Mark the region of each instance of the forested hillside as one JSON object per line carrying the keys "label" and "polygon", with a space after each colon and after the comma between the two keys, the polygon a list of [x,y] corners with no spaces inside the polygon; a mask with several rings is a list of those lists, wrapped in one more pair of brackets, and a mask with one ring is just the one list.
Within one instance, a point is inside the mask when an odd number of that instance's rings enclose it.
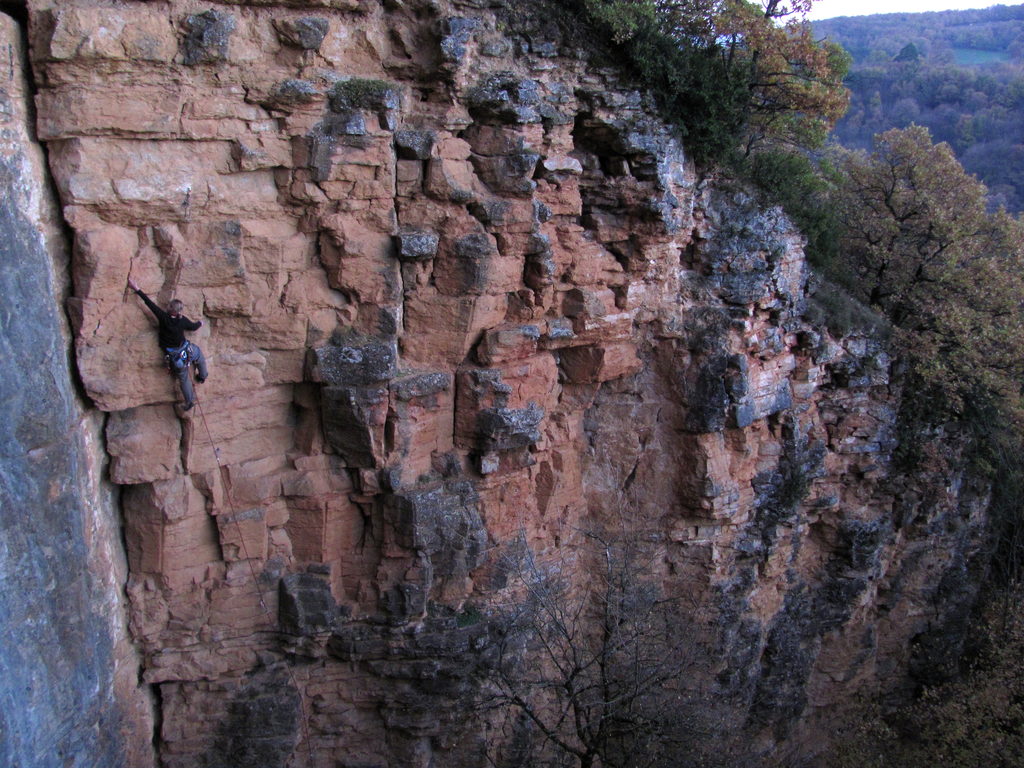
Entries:
{"label": "forested hillside", "polygon": [[913,14],[891,14],[833,19],[815,23],[815,33],[842,45],[854,58],[846,83],[851,90],[851,107],[834,131],[840,142],[850,148],[870,148],[873,135],[893,127],[902,128],[914,123],[928,127],[935,142],[948,142],[967,171],[976,175],[988,186],[992,206],[1004,205],[1012,211],[1024,211],[1024,6],[997,6],[990,9]]}

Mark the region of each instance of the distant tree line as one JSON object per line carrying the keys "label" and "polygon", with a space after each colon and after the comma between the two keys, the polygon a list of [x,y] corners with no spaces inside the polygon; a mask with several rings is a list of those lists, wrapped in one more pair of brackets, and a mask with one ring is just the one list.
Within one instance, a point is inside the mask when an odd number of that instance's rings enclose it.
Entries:
{"label": "distant tree line", "polygon": [[1024,210],[1024,6],[998,7],[980,11],[954,11],[920,14],[892,14],[831,20],[816,23],[814,32],[842,45],[854,59],[845,83],[851,92],[850,109],[834,130],[836,139],[848,148],[868,149],[875,133],[916,124],[927,127],[937,142],[948,142],[965,168],[987,184],[992,209],[1001,205],[1014,212]]}
{"label": "distant tree line", "polygon": [[837,18],[814,22],[815,33],[841,45],[849,52],[855,65],[883,64],[896,58],[906,45],[911,44],[923,55],[941,63],[950,63],[953,49],[965,49],[1001,52],[1020,59],[1024,40],[1024,6],[1000,6],[979,10],[945,11],[926,13],[899,13]]}

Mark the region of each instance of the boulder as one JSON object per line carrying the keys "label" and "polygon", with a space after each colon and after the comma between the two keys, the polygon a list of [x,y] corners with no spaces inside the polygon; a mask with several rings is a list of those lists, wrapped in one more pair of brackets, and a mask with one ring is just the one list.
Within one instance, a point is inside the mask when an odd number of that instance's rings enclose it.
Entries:
{"label": "boulder", "polygon": [[376,387],[341,386],[325,386],[321,394],[323,428],[327,442],[349,467],[378,467],[383,464],[385,453],[385,428],[388,406],[388,389]]}
{"label": "boulder", "polygon": [[478,565],[484,556],[486,544],[486,532],[478,511],[475,492],[469,483],[459,482],[433,488],[392,495],[385,499],[385,515],[395,529],[398,541],[402,546],[419,551],[427,556],[436,574],[443,577],[466,574]]}
{"label": "boulder", "polygon": [[429,159],[436,140],[436,133],[432,131],[414,130],[405,129],[394,132],[394,141],[398,157],[405,160],[424,160]]}
{"label": "boulder", "polygon": [[397,256],[404,261],[423,261],[432,259],[436,255],[440,238],[437,233],[428,230],[408,228],[403,228],[396,237],[397,245]]}
{"label": "boulder", "polygon": [[448,62],[459,64],[466,53],[466,47],[471,38],[473,33],[480,25],[480,19],[468,17],[448,17],[441,20],[441,47],[442,57]]}
{"label": "boulder", "polygon": [[382,383],[394,377],[397,370],[397,348],[394,342],[369,339],[354,336],[349,338],[339,337],[335,343],[315,349],[315,375],[317,380],[329,386],[370,386]]}

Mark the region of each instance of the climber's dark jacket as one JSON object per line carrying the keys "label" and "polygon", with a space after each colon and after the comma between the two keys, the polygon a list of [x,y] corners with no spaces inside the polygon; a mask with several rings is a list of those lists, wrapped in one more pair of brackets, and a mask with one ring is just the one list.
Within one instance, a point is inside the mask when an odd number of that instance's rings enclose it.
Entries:
{"label": "climber's dark jacket", "polygon": [[194,331],[200,328],[202,323],[198,321],[192,321],[182,315],[175,318],[155,304],[142,290],[136,290],[137,293],[157,319],[159,324],[158,337],[159,346],[164,350],[180,348],[186,340],[184,335],[184,331]]}

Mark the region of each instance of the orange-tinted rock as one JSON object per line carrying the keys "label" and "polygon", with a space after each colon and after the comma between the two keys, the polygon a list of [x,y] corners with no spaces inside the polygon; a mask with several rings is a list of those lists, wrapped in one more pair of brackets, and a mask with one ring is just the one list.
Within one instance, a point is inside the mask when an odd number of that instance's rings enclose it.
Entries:
{"label": "orange-tinted rock", "polygon": [[223,559],[227,562],[252,559],[262,560],[267,558],[268,534],[263,508],[256,507],[238,511],[226,512],[217,516],[216,520]]}
{"label": "orange-tinted rock", "polygon": [[[679,143],[611,69],[592,69],[549,41],[515,36],[479,2],[437,3],[422,17],[404,4],[327,0],[306,4],[232,0],[210,10],[182,0],[103,7],[30,0],[38,80],[38,122],[74,241],[70,301],[76,363],[87,398],[108,416],[111,481],[123,485],[130,623],[147,657],[141,679],[161,688],[160,761],[184,768],[223,748],[233,715],[263,697],[253,679],[287,667],[310,716],[285,746],[368,765],[469,764],[453,696],[426,689],[447,675],[441,648],[463,635],[432,627],[506,599],[498,553],[521,539],[579,583],[588,581],[582,531],[625,532],[656,548],[667,594],[685,597],[724,639],[694,685],[721,685],[724,697],[764,709],[740,713],[769,752],[786,713],[804,712],[809,734],[827,705],[906,661],[906,639],[926,630],[935,608],[914,596],[892,597],[884,625],[862,582],[894,593],[953,563],[940,545],[921,555],[886,526],[897,503],[879,481],[888,475],[896,406],[886,357],[865,339],[800,345],[805,274],[801,238],[777,211],[758,211],[749,197],[697,176]],[[211,367],[196,410],[177,418],[178,386],[164,369],[151,318],[124,286],[131,276],[159,303],[182,299]],[[293,611],[279,624],[278,597],[301,576],[350,611],[337,638],[304,637]],[[340,104],[336,82],[367,94]],[[944,491],[934,509],[958,509]],[[267,694],[274,707],[296,701]]]}
{"label": "orange-tinted rock", "polygon": [[469,162],[465,160],[435,158],[428,162],[424,189],[427,195],[439,200],[457,203],[465,203],[480,196],[479,183]]}
{"label": "orange-tinted rock", "polygon": [[196,566],[201,566],[221,559],[213,519],[207,513],[205,500],[186,475],[174,479],[133,487],[126,492],[125,507],[129,559],[132,570],[141,573],[168,575]]}
{"label": "orange-tinted rock", "polygon": [[231,147],[223,142],[164,141],[160,142],[122,141],[108,148],[109,141],[83,138],[60,143],[52,159],[56,177],[62,181],[61,193],[67,204],[107,207],[113,215],[129,220],[149,222],[183,217],[196,207],[214,215],[252,215],[276,208],[278,192],[270,171],[232,173]]}
{"label": "orange-tinted rock", "polygon": [[477,351],[477,356],[483,364],[493,364],[528,357],[536,352],[540,331],[537,326],[528,325],[495,328],[487,331]]}
{"label": "orange-tinted rock", "polygon": [[348,499],[347,495],[325,494],[306,498],[295,498],[288,501],[289,515],[286,527],[295,557],[301,561],[314,562],[326,562],[335,558],[337,553],[351,551],[366,534],[362,512],[359,507]]}
{"label": "orange-tinted rock", "polygon": [[405,301],[405,332],[401,342],[402,352],[413,364],[428,365],[433,362],[451,365],[456,365],[464,360],[481,331],[501,323],[505,316],[507,301],[505,296],[458,297],[426,294],[418,294]]}
{"label": "orange-tinted rock", "polygon": [[434,467],[434,457],[451,451],[453,446],[452,424],[454,411],[454,396],[451,376],[441,373],[413,374],[399,379],[391,384],[392,432],[389,461],[392,485],[399,487],[414,485],[420,477],[429,473]]}
{"label": "orange-tinted rock", "polygon": [[492,237],[480,232],[473,232],[444,243],[435,261],[434,272],[434,281],[438,291],[443,294],[453,296],[474,295],[487,292],[491,293],[504,292],[500,286],[500,279],[496,274],[496,268],[499,257],[496,246]]}
{"label": "orange-tinted rock", "polygon": [[37,58],[44,57],[56,60],[109,59],[107,60],[170,62],[178,50],[176,31],[165,13],[149,9],[143,6],[115,9],[82,7],[50,10],[39,20],[33,55]]}
{"label": "orange-tinted rock", "polygon": [[601,382],[636,373],[642,366],[634,345],[626,343],[599,347],[575,347],[563,350],[559,355],[560,367],[567,380],[574,383]]}
{"label": "orange-tinted rock", "polygon": [[112,413],[106,427],[107,450],[111,456],[110,477],[113,482],[120,484],[135,484],[170,479],[181,472],[181,424],[173,409],[167,406],[146,406]]}
{"label": "orange-tinted rock", "polygon": [[348,219],[338,217],[333,219],[329,237],[323,241],[323,258],[328,270],[328,277],[331,287],[349,294],[359,301],[374,304],[388,304],[396,301],[399,289],[398,265],[394,255],[392,239],[389,233],[377,232]]}
{"label": "orange-tinted rock", "polygon": [[111,299],[119,291],[125,290],[132,259],[139,245],[138,231],[127,228],[108,226],[103,228],[81,232],[76,238],[75,285],[76,295],[83,298],[90,297]]}
{"label": "orange-tinted rock", "polygon": [[188,472],[206,472],[223,465],[229,465],[285,453],[291,448],[293,432],[288,423],[291,411],[291,393],[289,387],[275,387],[206,400],[198,417],[194,417],[186,424],[184,461]]}

